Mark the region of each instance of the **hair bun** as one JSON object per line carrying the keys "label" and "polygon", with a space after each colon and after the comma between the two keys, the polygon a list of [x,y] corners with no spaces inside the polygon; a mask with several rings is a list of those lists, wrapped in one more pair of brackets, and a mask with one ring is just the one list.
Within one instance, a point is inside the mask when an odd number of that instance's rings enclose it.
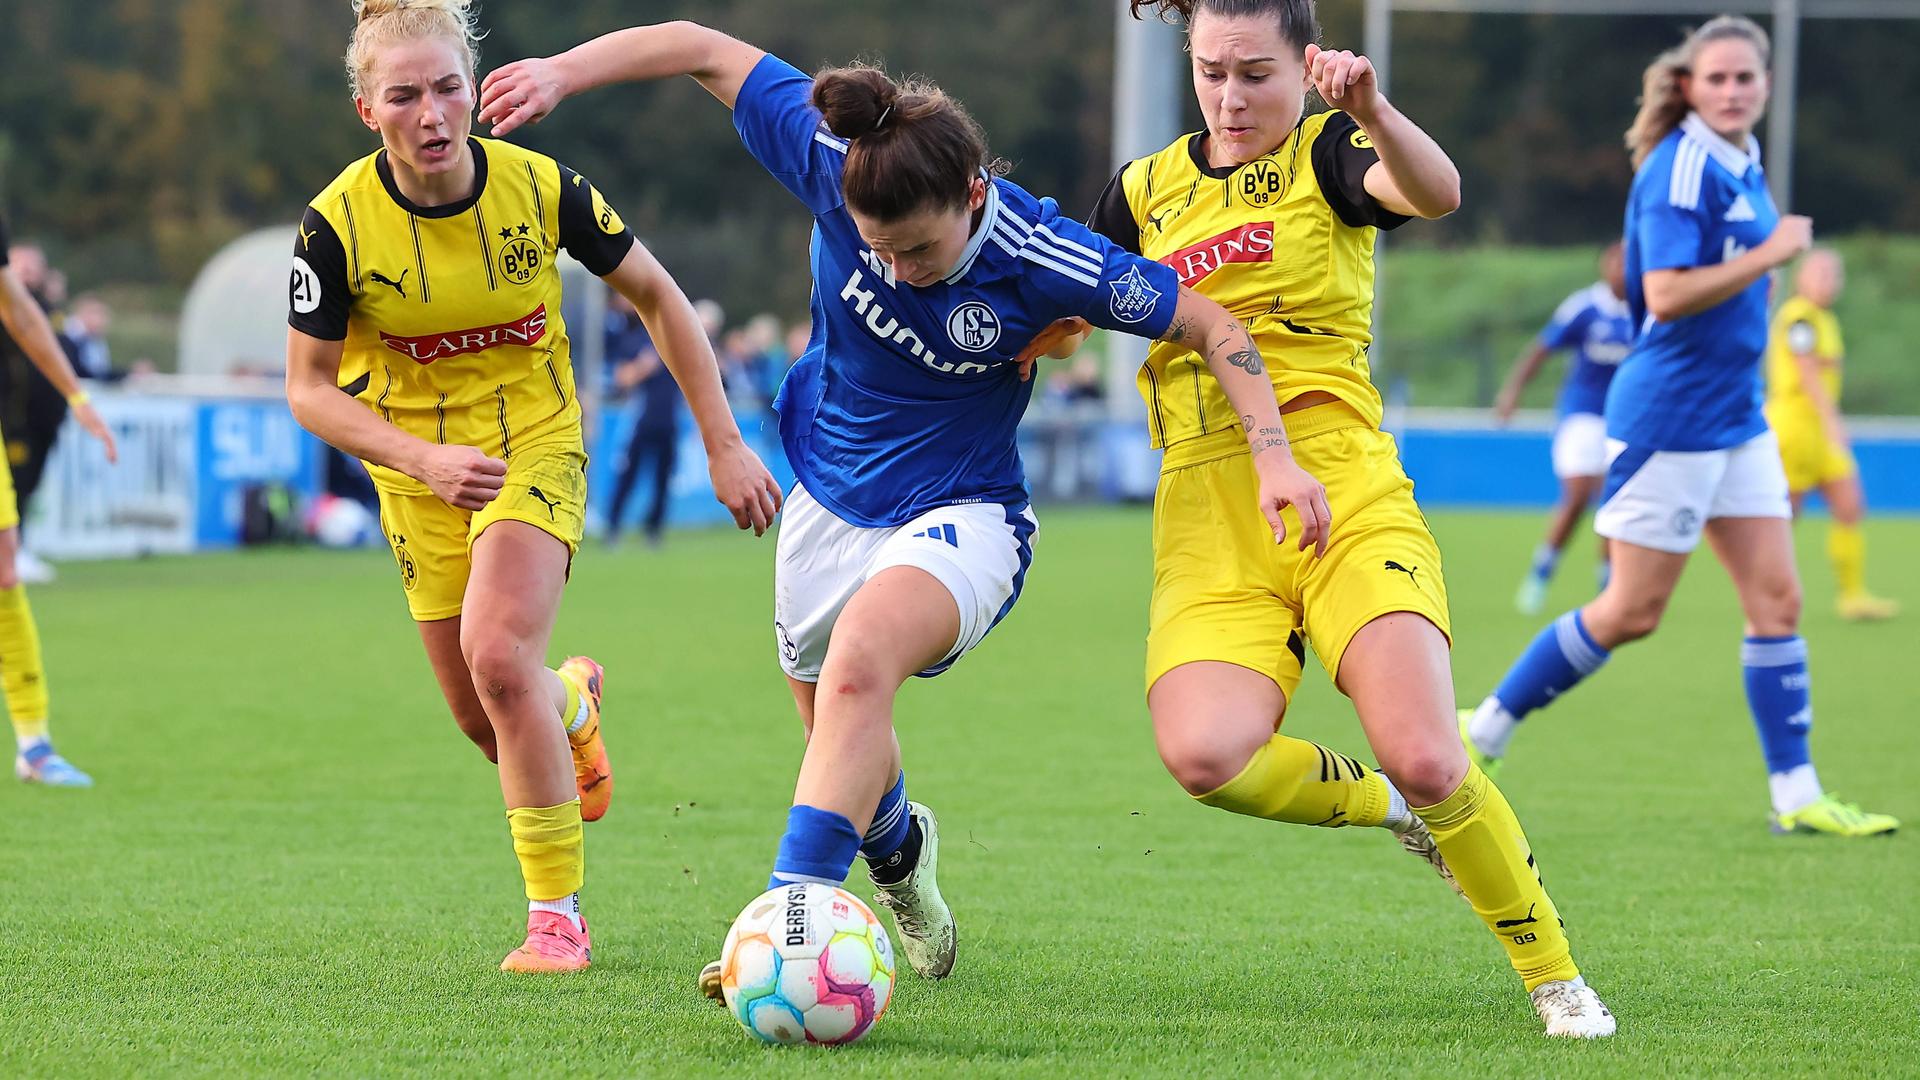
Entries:
{"label": "hair bun", "polygon": [[835,135],[849,140],[884,130],[901,98],[901,88],[880,69],[864,66],[826,70],[816,77],[811,96],[812,103],[820,112],[829,130]]}
{"label": "hair bun", "polygon": [[363,97],[362,82],[369,72],[373,57],[378,48],[393,42],[437,36],[453,43],[464,62],[469,77],[473,75],[478,43],[483,35],[472,9],[473,0],[351,0],[356,19],[345,59],[350,91],[355,98]]}
{"label": "hair bun", "polygon": [[357,22],[406,11],[438,11],[451,15],[465,24],[471,20],[470,9],[473,0],[352,0]]}

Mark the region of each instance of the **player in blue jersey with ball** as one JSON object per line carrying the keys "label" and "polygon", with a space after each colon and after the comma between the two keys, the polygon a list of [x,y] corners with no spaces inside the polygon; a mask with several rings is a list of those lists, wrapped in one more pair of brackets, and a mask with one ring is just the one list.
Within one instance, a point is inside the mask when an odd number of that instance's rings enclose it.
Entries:
{"label": "player in blue jersey with ball", "polygon": [[[1537,615],[1545,604],[1547,588],[1573,530],[1601,488],[1606,466],[1604,405],[1608,388],[1635,335],[1626,300],[1623,245],[1616,241],[1601,254],[1601,280],[1569,295],[1512,370],[1495,401],[1495,417],[1503,426],[1516,410],[1520,395],[1553,350],[1567,350],[1571,354],[1556,404],[1558,416],[1551,447],[1552,468],[1561,485],[1561,497],[1515,599],[1522,614]],[[1603,588],[1607,578],[1606,541],[1600,541],[1600,584]]]}
{"label": "player in blue jersey with ball", "polygon": [[1775,831],[1862,837],[1893,832],[1897,821],[1842,802],[1823,790],[1810,759],[1812,714],[1807,646],[1798,631],[1802,594],[1794,560],[1788,489],[1777,444],[1761,412],[1760,363],[1767,345],[1770,272],[1811,246],[1811,219],[1777,213],[1751,132],[1767,106],[1769,42],[1761,29],[1745,17],[1723,16],[1709,21],[1648,68],[1641,110],[1627,137],[1637,168],[1625,219],[1627,299],[1641,333],[1612,383],[1605,404],[1609,460],[1596,528],[1610,543],[1611,581],[1595,601],[1562,616],[1539,634],[1488,698],[1462,724],[1469,753],[1491,772],[1520,721],[1599,669],[1613,649],[1653,633],[1693,549],[1704,535],[1737,589],[1747,624],[1740,652],[1747,698],[1767,766]]}
{"label": "player in blue jersey with ball", "polygon": [[[1329,518],[1323,486],[1294,463],[1263,361],[1248,331],[1221,306],[1180,286],[1171,268],[1126,252],[1000,176],[979,129],[959,103],[926,83],[898,84],[872,67],[833,68],[811,78],[766,52],[705,27],[682,22],[617,31],[552,58],[517,61],[486,79],[480,116],[500,133],[542,116],[568,95],[608,83],[691,75],[728,107],[746,147],[812,214],[813,336],[779,392],[780,434],[798,480],[786,503],[776,559],[775,623],[781,663],[810,736],[770,884],[843,881],[858,853],[895,918],[905,955],[921,977],[944,978],[955,963],[955,923],[936,886],[937,834],[933,813],[907,798],[892,718],[894,696],[908,677],[938,675],[979,643],[1018,600],[1037,532],[1014,435],[1032,390],[1021,366],[1084,322],[1145,337],[1185,342],[1203,357],[1240,417],[1253,452],[1260,507],[1277,538],[1324,548]],[[718,965],[708,965],[702,988],[718,995]]]}

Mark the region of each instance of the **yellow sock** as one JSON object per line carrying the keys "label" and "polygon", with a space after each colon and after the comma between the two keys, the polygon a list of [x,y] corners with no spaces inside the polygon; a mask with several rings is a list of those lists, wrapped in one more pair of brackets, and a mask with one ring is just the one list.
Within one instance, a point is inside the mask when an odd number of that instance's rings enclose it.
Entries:
{"label": "yellow sock", "polygon": [[1277,734],[1255,752],[1241,772],[1223,786],[1196,797],[1200,802],[1239,814],[1298,824],[1333,827],[1350,825],[1377,826],[1384,824],[1391,800],[1386,779],[1355,760],[1310,742]]}
{"label": "yellow sock", "polygon": [[510,808],[507,813],[515,849],[522,871],[529,900],[557,900],[579,891],[583,882],[583,826],[578,798],[555,806]]}
{"label": "yellow sock", "polygon": [[0,686],[16,735],[21,739],[44,738],[48,733],[48,696],[43,673],[39,635],[23,586],[0,590]]}
{"label": "yellow sock", "polygon": [[559,717],[563,727],[568,730],[570,741],[577,735],[590,734],[583,723],[580,732],[572,731],[572,725],[580,712],[583,698],[582,689],[575,681],[566,674],[557,669],[552,669],[565,689],[565,703]]}
{"label": "yellow sock", "polygon": [[1411,808],[1427,824],[1437,846],[1476,913],[1498,937],[1529,992],[1544,982],[1574,979],[1578,974],[1560,917],[1541,880],[1520,825],[1506,799],[1478,767],[1470,764],[1467,776],[1453,793],[1436,806]]}
{"label": "yellow sock", "polygon": [[1841,598],[1865,594],[1865,565],[1866,547],[1863,533],[1859,526],[1834,522],[1829,525],[1827,536],[1827,547]]}

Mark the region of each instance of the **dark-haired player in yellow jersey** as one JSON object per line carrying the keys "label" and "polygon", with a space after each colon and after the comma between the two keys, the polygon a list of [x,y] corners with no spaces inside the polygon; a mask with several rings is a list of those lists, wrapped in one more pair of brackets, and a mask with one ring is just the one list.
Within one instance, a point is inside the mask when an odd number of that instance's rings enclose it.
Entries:
{"label": "dark-haired player in yellow jersey", "polygon": [[[20,520],[11,471],[4,455],[0,455],[0,687],[16,736],[15,776],[22,781],[54,787],[91,788],[93,780],[55,751],[49,735],[48,700],[37,627],[22,584],[15,570]],[[117,461],[117,449],[110,431],[96,412],[37,301],[9,264],[9,240],[4,220],[0,220],[0,328],[18,345],[33,365],[65,396],[75,421],[102,443],[109,461]]]}
{"label": "dark-haired player in yellow jersey", "polygon": [[460,728],[496,763],[530,906],[526,941],[501,964],[513,972],[585,969],[591,952],[577,897],[583,880],[582,823],[605,813],[612,780],[599,732],[600,666],[583,656],[543,667],[562,587],[582,535],[586,464],[556,257],[563,248],[636,305],[705,436],[715,490],[742,528],[765,531],[779,505],[779,489],[733,425],[710,347],[688,300],[590,183],[548,157],[501,142],[471,138],[476,32],[466,0],[361,0],[347,60],[358,113],[385,148],[349,166],[308,207],[296,241],[291,275],[287,391],[295,415],[311,432],[366,462],[379,491],[383,525],[438,682]]}
{"label": "dark-haired player in yellow jersey", "polygon": [[1799,511],[1807,495],[1819,490],[1832,513],[1826,544],[1839,592],[1836,609],[1843,618],[1855,621],[1883,620],[1898,615],[1898,603],[1869,593],[1865,583],[1866,550],[1861,525],[1865,512],[1865,499],[1848,433],[1839,411],[1844,347],[1839,322],[1832,309],[1844,285],[1844,266],[1837,251],[1816,247],[1803,258],[1796,275],[1794,291],[1773,316],[1766,365],[1766,417],[1778,440],[1795,512]]}
{"label": "dark-haired player in yellow jersey", "polygon": [[[1183,283],[1247,321],[1266,359],[1295,461],[1323,484],[1332,524],[1323,551],[1280,545],[1252,507],[1252,476],[1243,426],[1204,364],[1178,343],[1156,342],[1139,376],[1153,445],[1165,448],[1154,521],[1155,576],[1147,648],[1147,696],[1159,751],[1170,772],[1197,800],[1232,812],[1310,826],[1387,826],[1443,866],[1509,955],[1550,1035],[1592,1037],[1612,1034],[1615,1020],[1578,975],[1558,912],[1541,883],[1517,819],[1498,789],[1468,761],[1456,734],[1446,593],[1439,553],[1381,421],[1381,399],[1368,377],[1374,236],[1414,217],[1439,218],[1459,205],[1459,176],[1441,147],[1386,101],[1364,56],[1320,50],[1312,0],[1134,0],[1185,21],[1204,130],[1124,166],[1103,195],[1091,223],[1115,242],[1173,266]],[[1386,776],[1347,756],[1277,731],[1310,646],[1353,704]],[[1304,115],[1309,84],[1339,111]],[[1430,841],[1407,828],[1424,820]]]}

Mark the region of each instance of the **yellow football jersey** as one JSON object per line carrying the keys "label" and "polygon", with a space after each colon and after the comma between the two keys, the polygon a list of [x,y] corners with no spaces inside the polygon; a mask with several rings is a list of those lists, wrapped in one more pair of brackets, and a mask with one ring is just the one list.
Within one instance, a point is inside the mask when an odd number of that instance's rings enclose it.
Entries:
{"label": "yellow football jersey", "polygon": [[[1376,428],[1382,416],[1381,398],[1370,380],[1368,357],[1374,279],[1373,246],[1378,228],[1393,229],[1408,219],[1379,207],[1363,188],[1364,173],[1378,158],[1363,130],[1343,111],[1310,116],[1272,153],[1238,166],[1211,167],[1204,158],[1204,133],[1191,134],[1150,156],[1127,163],[1110,182],[1088,224],[1124,248],[1172,266],[1184,285],[1220,303],[1248,326],[1265,360],[1281,404],[1307,392],[1324,391],[1348,403]],[[1155,341],[1137,379],[1147,405],[1153,446],[1171,448],[1185,441],[1240,427],[1234,410],[1200,356],[1185,346]]]}
{"label": "yellow football jersey", "polygon": [[[417,207],[398,190],[383,150],[351,164],[309,204],[295,242],[289,301],[291,327],[323,340],[344,340],[341,387],[393,424],[419,437],[447,444],[471,445],[500,458],[510,458],[517,438],[579,422],[567,331],[561,312],[561,278],[554,258],[562,247],[598,276],[612,272],[633,248],[634,236],[590,183],[552,159],[506,142],[474,138],[475,192],[456,204]],[[375,483],[395,493],[424,494],[426,487],[396,471],[369,465]]]}
{"label": "yellow football jersey", "polygon": [[1841,371],[1844,349],[1839,323],[1831,311],[1796,295],[1782,304],[1773,319],[1769,348],[1767,378],[1768,413],[1783,415],[1803,410],[1811,416],[1813,408],[1804,391],[1795,354],[1811,352],[1818,360],[1821,386],[1837,407],[1841,390]]}

